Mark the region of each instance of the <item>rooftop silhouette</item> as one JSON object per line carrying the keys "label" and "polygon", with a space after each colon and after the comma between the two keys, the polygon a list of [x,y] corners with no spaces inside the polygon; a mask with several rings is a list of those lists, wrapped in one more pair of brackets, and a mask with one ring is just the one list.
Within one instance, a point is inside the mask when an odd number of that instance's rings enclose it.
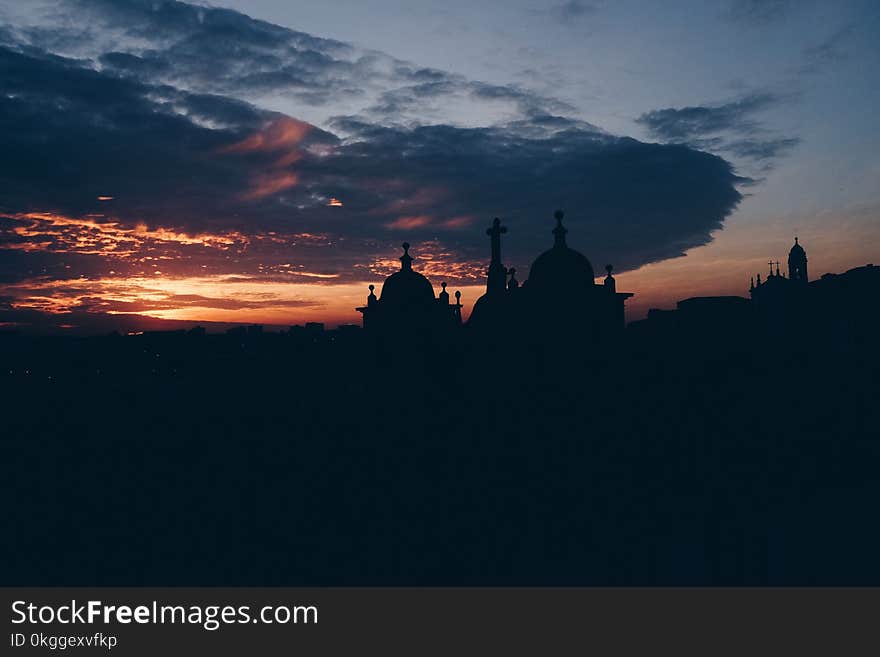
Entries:
{"label": "rooftop silhouette", "polygon": [[[310,323],[280,334],[248,326],[219,335],[196,331],[88,338],[6,336],[0,339],[0,384],[7,405],[2,443],[8,468],[0,492],[9,501],[0,571],[7,584],[489,585],[633,585],[880,584],[880,533],[871,519],[879,499],[880,444],[877,440],[880,354],[876,338],[879,269],[870,265],[810,280],[800,243],[786,276],[775,260],[749,296],[693,297],[623,328],[624,301],[610,264],[597,283],[591,261],[568,246],[563,214],[557,213],[548,250],[538,256],[522,284],[503,262],[506,223],[493,220],[487,231],[490,250],[486,287],[466,325],[461,320],[462,299],[441,282],[439,295],[418,269],[418,248],[403,244],[400,270],[370,290],[363,308],[364,328]],[[56,536],[77,536],[59,557]]]}

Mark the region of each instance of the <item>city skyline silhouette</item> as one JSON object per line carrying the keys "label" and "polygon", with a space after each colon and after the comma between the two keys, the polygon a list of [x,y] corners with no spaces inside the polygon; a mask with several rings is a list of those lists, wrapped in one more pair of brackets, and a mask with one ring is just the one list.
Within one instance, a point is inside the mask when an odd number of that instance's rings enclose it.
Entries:
{"label": "city skyline silhouette", "polygon": [[405,12],[389,1],[301,6],[281,0],[32,0],[0,0],[0,393],[3,402],[0,438],[0,582],[8,586],[880,586],[880,530],[873,519],[880,496],[880,322],[878,85],[880,11],[867,2],[810,3],[682,0],[671,3],[410,3]]}

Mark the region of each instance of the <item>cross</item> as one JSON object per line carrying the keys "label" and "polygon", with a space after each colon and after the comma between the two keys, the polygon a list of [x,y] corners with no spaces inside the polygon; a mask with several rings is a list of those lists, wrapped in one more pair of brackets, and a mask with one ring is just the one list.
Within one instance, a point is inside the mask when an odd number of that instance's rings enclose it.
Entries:
{"label": "cross", "polygon": [[500,263],[501,259],[500,250],[500,236],[507,232],[507,228],[500,223],[500,219],[496,217],[493,221],[491,228],[487,229],[486,234],[490,236],[491,240],[491,257],[492,263]]}
{"label": "cross", "polygon": [[768,264],[770,269],[769,274],[771,276],[773,275],[773,271],[772,268],[774,263],[772,262],[774,261],[769,261]]}
{"label": "cross", "polygon": [[780,270],[780,262],[778,261],[775,262],[776,266],[776,275],[779,276]]}

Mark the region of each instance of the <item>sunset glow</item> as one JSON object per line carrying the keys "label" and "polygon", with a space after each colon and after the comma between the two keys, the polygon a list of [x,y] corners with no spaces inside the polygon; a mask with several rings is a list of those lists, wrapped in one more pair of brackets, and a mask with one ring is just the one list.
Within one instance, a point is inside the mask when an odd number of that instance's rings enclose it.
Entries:
{"label": "sunset glow", "polygon": [[[601,282],[605,263],[613,263],[618,288],[635,294],[626,304],[629,321],[693,295],[747,295],[750,276],[766,271],[766,261],[784,261],[794,235],[800,235],[816,277],[876,261],[880,229],[874,120],[877,87],[863,80],[876,59],[875,40],[856,33],[861,11],[845,6],[804,7],[784,21],[744,30],[740,18],[699,14],[700,30],[683,33],[680,62],[666,59],[674,15],[654,8],[635,48],[627,6],[596,7],[593,41],[569,38],[578,20],[556,20],[579,2],[529,14],[530,29],[500,41],[494,23],[477,21],[457,38],[473,47],[429,51],[422,23],[401,15],[395,40],[382,42],[369,30],[340,34],[340,21],[328,21],[325,35],[303,31],[293,10],[257,20],[244,12],[264,10],[227,0],[224,10],[185,2],[158,4],[180,13],[176,22],[148,3],[123,3],[129,13],[121,33],[115,3],[62,3],[50,12],[28,8],[34,3],[10,3],[10,27],[0,48],[4,74],[2,176],[5,191],[0,201],[0,325],[84,326],[86,314],[108,329],[116,317],[289,324],[315,320],[356,323],[368,289],[400,268],[400,243],[409,241],[415,270],[464,293],[465,316],[485,285],[489,256],[486,228],[497,215],[509,229],[501,242],[502,262],[525,284],[532,261],[553,243],[553,209],[564,208],[568,243],[589,258]],[[698,33],[753,54],[743,59],[707,50]],[[484,68],[472,55],[487,42],[498,48],[497,62]],[[525,18],[505,4],[505,20],[514,25]],[[590,57],[595,48],[615,56]]]}

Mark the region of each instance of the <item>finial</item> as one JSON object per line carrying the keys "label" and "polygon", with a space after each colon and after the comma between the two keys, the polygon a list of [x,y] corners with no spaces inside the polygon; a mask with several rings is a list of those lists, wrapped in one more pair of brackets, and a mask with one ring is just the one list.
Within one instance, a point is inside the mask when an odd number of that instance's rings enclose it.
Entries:
{"label": "finial", "polygon": [[374,292],[375,286],[372,284],[371,283],[368,287],[368,288],[372,294],[373,290]]}
{"label": "finial", "polygon": [[458,289],[455,293],[456,302],[459,304],[460,304],[461,293]]}
{"label": "finial", "polygon": [[400,258],[402,265],[402,269],[411,269],[411,264],[413,259],[408,252],[410,245],[408,242],[404,242],[401,246],[403,247],[404,253]]}
{"label": "finial", "polygon": [[607,274],[604,283],[606,290],[612,292],[616,292],[616,283],[612,275],[613,265],[607,264],[605,267]]}
{"label": "finial", "polygon": [[566,247],[565,236],[567,229],[562,225],[562,220],[564,216],[564,212],[561,210],[555,210],[554,215],[557,221],[557,225],[552,232],[553,232],[555,239],[554,247]]}
{"label": "finial", "polygon": [[446,282],[442,282],[441,285],[441,286],[445,292],[447,285],[447,283]]}
{"label": "finial", "polygon": [[798,237],[796,236],[794,237],[796,246],[798,243]]}
{"label": "finial", "polygon": [[510,279],[507,285],[507,289],[510,290],[518,288],[519,284],[515,277],[516,269],[514,268],[509,268],[506,272],[510,275]]}

